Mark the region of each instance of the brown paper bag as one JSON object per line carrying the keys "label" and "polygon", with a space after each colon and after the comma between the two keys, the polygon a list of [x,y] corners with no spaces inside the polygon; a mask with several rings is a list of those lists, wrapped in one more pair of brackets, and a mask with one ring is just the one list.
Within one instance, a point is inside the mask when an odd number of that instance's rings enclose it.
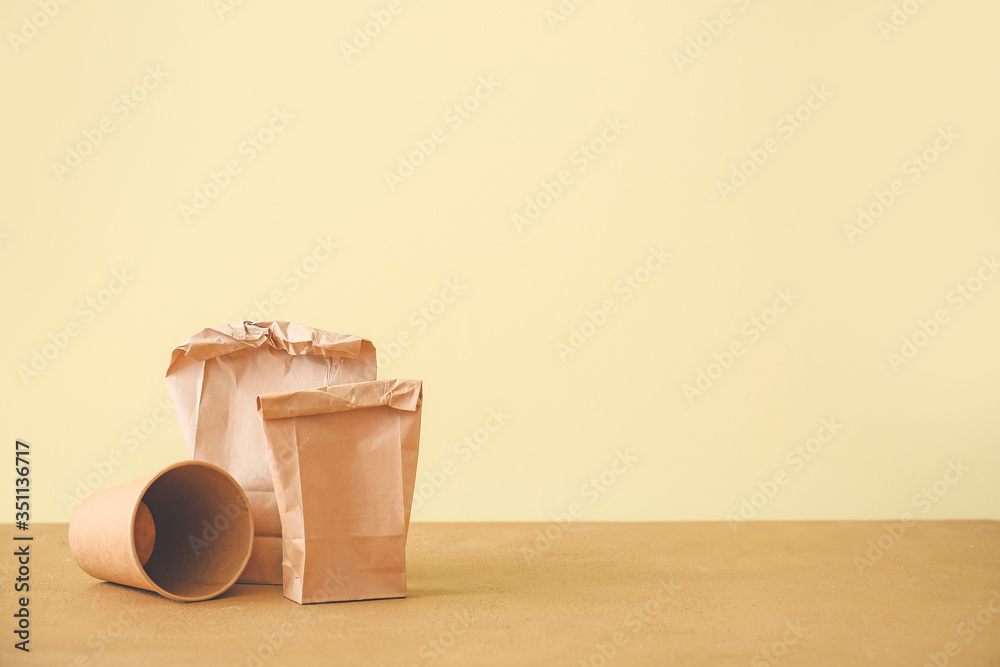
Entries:
{"label": "brown paper bag", "polygon": [[241,583],[281,584],[281,529],[266,452],[264,436],[256,408],[256,397],[261,394],[311,388],[323,385],[375,380],[376,374],[375,348],[370,341],[359,337],[330,333],[287,322],[262,321],[240,323],[201,330],[174,350],[167,372],[167,385],[190,457],[215,464],[227,471],[242,485],[248,495],[257,533],[250,562],[240,579]]}
{"label": "brown paper bag", "polygon": [[423,385],[417,380],[382,380],[259,396],[257,404],[267,440],[268,453],[281,520],[283,544],[283,595],[301,604],[307,603],[406,597],[405,545],[416,473]]}

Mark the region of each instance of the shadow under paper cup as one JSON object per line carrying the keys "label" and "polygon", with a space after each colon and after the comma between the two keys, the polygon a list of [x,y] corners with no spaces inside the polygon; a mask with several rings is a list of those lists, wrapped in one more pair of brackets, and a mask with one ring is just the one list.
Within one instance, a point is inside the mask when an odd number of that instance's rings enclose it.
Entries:
{"label": "shadow under paper cup", "polygon": [[236,582],[249,560],[255,531],[247,497],[240,485],[225,471],[212,464],[191,460],[174,464],[156,474],[93,494],[76,511],[69,526],[69,546],[74,559],[86,573],[96,578],[152,591],[177,601],[201,601],[220,595]]}

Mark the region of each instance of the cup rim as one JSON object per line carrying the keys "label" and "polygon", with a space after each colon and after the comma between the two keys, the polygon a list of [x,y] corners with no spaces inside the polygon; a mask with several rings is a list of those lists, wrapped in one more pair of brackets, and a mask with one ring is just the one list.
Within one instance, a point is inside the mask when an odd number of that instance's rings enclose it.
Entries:
{"label": "cup rim", "polygon": [[220,595],[233,586],[245,570],[252,553],[255,531],[252,512],[250,508],[249,499],[245,491],[232,475],[222,468],[209,462],[192,459],[173,463],[148,478],[134,498],[130,513],[130,525],[134,525],[139,505],[142,501],[148,488],[170,471],[183,467],[194,466],[206,468],[222,475],[237,489],[243,501],[243,505],[247,510],[250,527],[248,545],[242,564],[231,578],[224,584],[206,594],[197,596],[183,596],[167,590],[152,579],[141,562],[136,549],[134,535],[129,544],[129,554],[143,581],[148,585],[149,589],[169,599],[182,602],[196,602],[211,599]]}

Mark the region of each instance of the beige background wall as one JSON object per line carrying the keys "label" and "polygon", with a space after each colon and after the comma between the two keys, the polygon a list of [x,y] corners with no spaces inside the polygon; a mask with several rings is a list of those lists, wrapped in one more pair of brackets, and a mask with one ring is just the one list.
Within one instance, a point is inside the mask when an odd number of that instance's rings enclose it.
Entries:
{"label": "beige background wall", "polygon": [[[998,4],[989,1],[893,2],[532,2],[74,2],[10,0],[1,8],[4,117],[0,266],[4,308],[2,438],[32,443],[33,520],[67,521],[76,496],[150,473],[185,454],[162,379],[172,348],[202,326],[270,316],[373,339],[383,356],[381,375],[423,378],[426,398],[416,520],[543,520],[575,508],[574,519],[639,520],[754,518],[1000,518],[1000,395],[998,229]],[[0,468],[3,488],[12,488],[12,466]],[[859,206],[876,216],[857,223]]]}

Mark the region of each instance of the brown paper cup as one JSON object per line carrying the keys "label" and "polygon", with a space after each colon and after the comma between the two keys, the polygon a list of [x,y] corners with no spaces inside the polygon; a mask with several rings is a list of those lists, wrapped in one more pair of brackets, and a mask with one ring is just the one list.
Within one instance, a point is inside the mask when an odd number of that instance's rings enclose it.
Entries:
{"label": "brown paper cup", "polygon": [[69,526],[69,546],[74,559],[86,573],[96,578],[153,591],[176,601],[201,601],[220,595],[237,581],[249,561],[254,535],[253,522],[246,494],[233,477],[217,466],[199,461],[184,461],[172,465],[156,474],[95,493],[76,510]]}

